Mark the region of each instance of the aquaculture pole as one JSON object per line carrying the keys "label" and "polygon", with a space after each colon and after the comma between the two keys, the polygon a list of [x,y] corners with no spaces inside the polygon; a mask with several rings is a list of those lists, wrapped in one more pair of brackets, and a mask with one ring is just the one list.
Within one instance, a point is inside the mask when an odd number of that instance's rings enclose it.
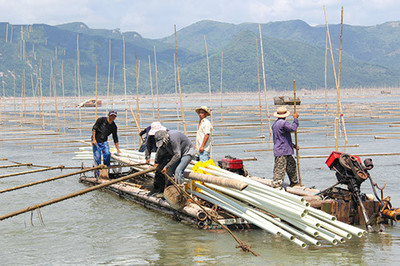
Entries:
{"label": "aquaculture pole", "polygon": [[151,168],[129,175],[110,181],[84,189],[67,195],[63,196],[44,202],[34,205],[28,207],[8,214],[1,216],[0,217],[0,221],[20,214],[40,208],[46,206],[74,197],[105,187],[123,181],[127,180],[131,178],[151,172],[156,170],[156,168],[152,167]]}
{"label": "aquaculture pole", "polygon": [[181,86],[180,81],[179,67],[178,54],[177,37],[176,29],[176,25],[174,25],[175,37],[176,58],[177,72],[178,87],[179,89],[180,102],[182,115],[182,121],[185,135],[187,134],[186,125],[185,121],[183,105],[182,100]]}
{"label": "aquaculture pole", "polygon": [[270,135],[269,139],[271,139],[272,135],[272,131],[270,119],[269,107],[267,97],[266,83],[265,72],[264,58],[263,51],[263,47],[261,30],[261,26],[259,23],[260,46],[261,54],[263,74],[263,81],[264,87],[265,99],[267,111],[268,124]]}
{"label": "aquaculture pole", "polygon": [[[297,129],[296,128],[295,135],[295,146],[296,154],[297,166],[298,174],[299,184],[302,185],[301,173],[300,168],[299,156],[298,141]],[[296,82],[294,79],[293,83],[294,93],[294,113],[298,112],[297,111],[296,104]]]}

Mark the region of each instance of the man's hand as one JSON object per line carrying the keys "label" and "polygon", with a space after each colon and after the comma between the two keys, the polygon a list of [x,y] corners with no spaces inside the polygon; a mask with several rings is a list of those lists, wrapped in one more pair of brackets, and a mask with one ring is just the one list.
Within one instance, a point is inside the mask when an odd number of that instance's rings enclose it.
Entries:
{"label": "man's hand", "polygon": [[204,150],[204,146],[201,146],[199,149],[199,153],[202,153]]}
{"label": "man's hand", "polygon": [[299,150],[301,148],[297,145],[293,144],[293,148],[297,150]]}
{"label": "man's hand", "polygon": [[164,167],[161,172],[161,173],[166,174],[167,173],[167,169],[168,168]]}
{"label": "man's hand", "polygon": [[95,139],[92,141],[92,145],[97,146],[97,141]]}
{"label": "man's hand", "polygon": [[299,115],[296,111],[294,114],[293,112],[293,116],[296,120],[299,116]]}
{"label": "man's hand", "polygon": [[146,159],[146,164],[150,164],[150,159]]}

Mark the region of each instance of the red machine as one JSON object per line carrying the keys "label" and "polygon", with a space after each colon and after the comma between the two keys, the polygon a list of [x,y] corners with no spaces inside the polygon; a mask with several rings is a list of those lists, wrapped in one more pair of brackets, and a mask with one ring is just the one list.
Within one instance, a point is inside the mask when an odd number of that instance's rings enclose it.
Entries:
{"label": "red machine", "polygon": [[244,167],[243,162],[243,160],[227,155],[218,162],[219,167],[220,167],[226,170],[236,173],[240,175],[247,176],[248,173],[247,172]]}

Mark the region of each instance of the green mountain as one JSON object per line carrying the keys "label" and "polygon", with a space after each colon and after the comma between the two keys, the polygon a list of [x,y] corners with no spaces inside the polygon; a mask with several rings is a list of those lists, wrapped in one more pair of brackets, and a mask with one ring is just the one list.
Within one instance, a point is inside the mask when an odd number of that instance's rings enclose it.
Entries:
{"label": "green mountain", "polygon": [[[158,88],[160,93],[173,93],[175,89],[174,61],[176,52],[174,35],[159,39],[145,39],[137,32],[122,32],[118,29],[90,29],[82,22],[76,22],[54,26],[42,24],[26,25],[13,25],[6,23],[0,23],[0,74],[3,86],[0,95],[11,96],[39,94],[41,88],[43,95],[61,95],[63,86],[66,95],[80,95],[93,97],[96,86],[96,65],[98,94],[108,93],[125,94],[125,81],[127,94],[145,93],[149,95],[152,86],[154,92]],[[254,23],[233,24],[210,21],[201,21],[177,31],[179,69],[182,91],[186,93],[203,91],[208,93],[208,75],[205,43],[207,47],[209,60],[211,87],[213,91],[220,91],[222,66],[222,87],[224,91],[258,91],[259,84],[263,88],[260,45],[259,38],[259,25]],[[317,89],[324,87],[326,26],[311,26],[299,20],[261,24],[267,89],[277,90],[291,88],[294,79],[300,88]],[[367,27],[344,25],[341,87],[371,87],[398,86],[400,81],[400,39],[399,22],[389,22],[377,26]],[[340,30],[340,25],[330,25],[330,31],[334,53],[335,66],[337,70]],[[332,64],[328,50],[328,87],[334,87]],[[125,44],[125,80],[124,77],[124,42]],[[157,76],[155,69],[157,63]]]}

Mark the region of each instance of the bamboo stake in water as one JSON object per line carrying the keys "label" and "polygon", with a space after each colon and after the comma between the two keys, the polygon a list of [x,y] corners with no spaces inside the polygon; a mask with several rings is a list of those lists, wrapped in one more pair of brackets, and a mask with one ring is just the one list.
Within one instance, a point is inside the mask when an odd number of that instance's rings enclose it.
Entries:
{"label": "bamboo stake in water", "polygon": [[259,54],[258,41],[256,37],[256,46],[257,64],[257,81],[258,85],[259,101],[260,120],[260,134],[262,134],[263,127],[262,110],[261,93],[260,81],[259,64]]}
{"label": "bamboo stake in water", "polygon": [[158,70],[157,66],[156,49],[154,45],[154,53],[155,69],[156,86],[157,102],[157,107],[158,121],[160,121],[160,112],[159,99],[159,95],[158,78]]}
{"label": "bamboo stake in water", "polygon": [[98,67],[96,62],[96,69],[95,84],[95,121],[97,121],[98,115],[98,105],[97,101],[98,101],[97,93],[98,89],[97,84],[98,84],[97,80],[98,76]]}
{"label": "bamboo stake in water", "polygon": [[177,89],[177,73],[176,64],[175,53],[174,56],[174,60],[173,58],[174,66],[174,78],[175,96],[176,109],[177,115],[177,130],[179,130],[180,117],[179,112],[179,99]]}
{"label": "bamboo stake in water", "polygon": [[126,126],[128,126],[127,111],[127,93],[126,76],[126,72],[125,55],[125,40],[123,35],[122,34],[123,46],[123,67],[124,85],[124,92],[125,108],[125,112]]}
{"label": "bamboo stake in water", "polygon": [[63,113],[64,129],[64,134],[65,132],[66,117],[65,114],[65,90],[64,83],[63,66],[63,62],[62,60],[61,67],[61,74],[62,88],[62,92],[63,108]]}
{"label": "bamboo stake in water", "polygon": [[266,83],[265,72],[265,68],[263,51],[263,47],[261,30],[261,26],[259,23],[260,46],[262,63],[263,77],[264,90],[267,112],[268,124],[270,135],[269,139],[271,139],[272,135],[272,131],[270,118],[269,107],[267,97]]}
{"label": "bamboo stake in water", "polygon": [[176,25],[174,25],[175,37],[175,41],[176,55],[177,73],[178,85],[180,98],[180,102],[182,115],[182,121],[184,129],[184,133],[187,134],[186,125],[185,121],[183,105],[182,100],[181,86],[180,81],[179,67],[178,54],[177,38]]}
{"label": "bamboo stake in water", "polygon": [[205,48],[206,52],[207,68],[208,77],[209,93],[209,106],[211,113],[211,124],[213,124],[213,117],[212,106],[211,89],[211,85],[210,70],[209,59],[208,55],[208,51],[206,39],[206,36],[204,35]]}
{"label": "bamboo stake in water", "polygon": [[83,173],[90,171],[93,171],[99,169],[104,168],[103,164],[98,166],[86,169],[81,170],[79,171],[66,174],[50,178],[34,182],[29,183],[6,189],[0,190],[0,194],[3,193],[12,191],[35,185],[44,183],[56,180],[74,175],[80,174]]}
{"label": "bamboo stake in water", "polygon": [[220,108],[221,114],[221,121],[223,124],[223,101],[222,103],[223,97],[223,50],[221,53],[221,73],[220,82],[221,98]]}
{"label": "bamboo stake in water", "polygon": [[[136,51],[135,51],[136,75],[136,106],[137,118],[139,127],[140,129],[140,115],[139,98],[139,82],[140,64],[140,60],[137,60],[137,55]],[[139,138],[139,147],[141,143],[141,138]]]}
{"label": "bamboo stake in water", "polygon": [[[338,78],[338,86],[340,90],[341,76],[341,68],[342,54],[342,50],[343,24],[343,6],[341,9],[341,24],[340,43],[339,61]],[[347,146],[348,142],[347,134],[346,130],[343,113],[342,106],[340,99],[339,98],[340,108],[340,116],[343,128],[343,130],[345,138],[345,143]]]}
{"label": "bamboo stake in water", "polygon": [[[295,146],[296,152],[297,168],[298,172],[299,184],[302,185],[301,173],[300,168],[299,154],[298,143],[298,137],[297,130],[296,128],[295,135]],[[293,83],[294,91],[294,113],[298,112],[297,111],[296,104],[297,100],[296,91],[296,82],[294,79]]]}
{"label": "bamboo stake in water", "polygon": [[152,104],[152,117],[154,121],[155,116],[154,109],[154,96],[153,92],[152,77],[151,66],[151,62],[150,55],[148,55],[149,67],[149,74],[150,88]]}
{"label": "bamboo stake in water", "polygon": [[110,83],[111,61],[111,38],[109,41],[109,61],[108,70],[107,89],[107,98],[106,109],[106,113],[108,113],[109,96]]}
{"label": "bamboo stake in water", "polygon": [[108,186],[131,178],[151,172],[156,170],[157,169],[153,167],[151,168],[137,172],[137,173],[129,175],[110,181],[81,190],[70,194],[53,199],[36,205],[30,206],[24,209],[17,211],[1,216],[0,217],[0,221],[23,213],[43,207],[74,197]]}
{"label": "bamboo stake in water", "polygon": [[1,178],[11,177],[14,176],[27,174],[40,172],[45,171],[57,169],[61,169],[65,167],[62,165],[59,166],[51,167],[40,169],[29,171],[14,173],[13,173],[2,175],[0,177]]}
{"label": "bamboo stake in water", "polygon": [[53,81],[54,91],[54,95],[55,107],[56,117],[57,125],[57,129],[58,133],[60,131],[59,128],[59,118],[58,114],[57,99],[56,81],[55,74],[55,70],[53,70],[53,78],[52,76],[54,83]]}

